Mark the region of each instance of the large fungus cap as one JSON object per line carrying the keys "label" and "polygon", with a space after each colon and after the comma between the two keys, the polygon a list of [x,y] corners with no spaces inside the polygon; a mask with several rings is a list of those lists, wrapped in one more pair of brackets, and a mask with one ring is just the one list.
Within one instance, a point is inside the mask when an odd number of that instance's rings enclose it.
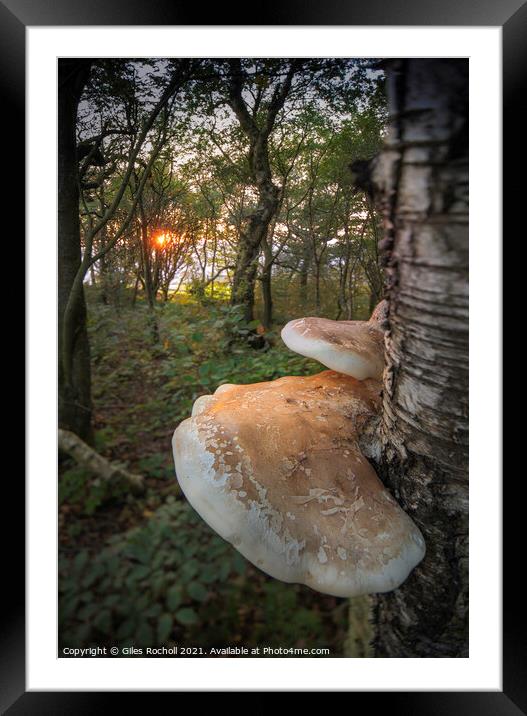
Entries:
{"label": "large fungus cap", "polygon": [[386,490],[358,446],[358,432],[364,423],[378,411],[380,384],[373,380],[359,381],[329,370],[310,377],[290,377],[253,385],[227,386],[201,402],[193,417],[182,422],[174,433],[173,446],[178,481],[189,502],[209,525],[256,566],[279,580],[305,584],[321,592],[341,597],[392,590],[402,583],[424,555],[424,542],[419,530]]}
{"label": "large fungus cap", "polygon": [[292,320],[283,328],[281,335],[284,342],[292,351],[316,360],[334,370],[361,380],[368,378],[381,378],[384,364],[384,334],[381,326],[386,314],[387,303],[383,301],[376,308],[369,321],[337,321],[325,318],[309,317]]}

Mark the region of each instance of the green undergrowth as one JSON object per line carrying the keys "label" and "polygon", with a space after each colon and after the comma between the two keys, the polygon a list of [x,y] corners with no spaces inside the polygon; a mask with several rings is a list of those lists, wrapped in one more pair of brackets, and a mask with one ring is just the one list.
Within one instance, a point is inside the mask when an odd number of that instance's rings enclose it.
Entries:
{"label": "green undergrowth", "polygon": [[61,647],[116,646],[120,648],[171,645],[224,648],[229,646],[328,647],[332,656],[342,655],[346,632],[346,603],[298,585],[285,585],[253,567],[233,547],[216,535],[186,503],[175,478],[170,439],[179,422],[189,416],[195,398],[213,391],[224,382],[245,384],[319,372],[323,367],[286,349],[279,336],[279,330],[264,332],[260,350],[248,346],[247,336],[263,332],[258,323],[245,325],[236,311],[221,303],[202,304],[188,296],[156,309],[159,341],[152,341],[151,320],[145,303],[118,309],[94,302],[88,293],[95,433],[95,448],[104,456],[145,477],[146,490],[142,496],[132,495],[126,483],[105,483],[69,461],[62,462],[59,473],[59,640]]}
{"label": "green undergrowth", "polygon": [[318,594],[302,586],[285,584],[269,578],[251,565],[226,542],[213,533],[187,504],[172,498],[154,513],[146,523],[111,538],[96,556],[82,549],[75,556],[60,560],[59,583],[60,648],[83,648],[94,646],[141,647],[184,645],[204,648],[234,646],[307,647],[328,647],[332,656],[340,656],[346,625],[345,601]]}

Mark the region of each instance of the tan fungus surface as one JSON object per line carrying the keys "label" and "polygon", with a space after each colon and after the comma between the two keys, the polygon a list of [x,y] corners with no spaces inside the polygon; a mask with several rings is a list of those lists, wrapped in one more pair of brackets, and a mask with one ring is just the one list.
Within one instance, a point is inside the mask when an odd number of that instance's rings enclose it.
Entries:
{"label": "tan fungus surface", "polygon": [[178,479],[191,504],[224,538],[229,540],[250,560],[269,574],[285,581],[303,582],[316,589],[341,596],[393,588],[403,572],[405,576],[424,553],[420,533],[384,487],[366,458],[360,452],[357,439],[362,425],[379,410],[380,383],[372,379],[362,381],[331,371],[325,371],[317,375],[306,377],[288,377],[270,382],[224,388],[204,402],[203,411],[181,424],[174,436],[174,449]]}

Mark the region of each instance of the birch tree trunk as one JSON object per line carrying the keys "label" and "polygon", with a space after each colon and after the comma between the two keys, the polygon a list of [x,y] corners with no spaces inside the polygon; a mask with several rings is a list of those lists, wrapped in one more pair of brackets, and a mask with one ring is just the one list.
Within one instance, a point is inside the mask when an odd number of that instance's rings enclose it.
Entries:
{"label": "birch tree trunk", "polygon": [[386,295],[390,304],[386,337],[382,416],[380,427],[381,447],[376,468],[381,478],[424,533],[428,554],[399,590],[375,597],[376,657],[468,657],[468,189],[468,59],[413,59],[389,61],[386,68],[391,131],[374,168],[373,181],[380,193],[385,226],[381,258],[386,268]]}

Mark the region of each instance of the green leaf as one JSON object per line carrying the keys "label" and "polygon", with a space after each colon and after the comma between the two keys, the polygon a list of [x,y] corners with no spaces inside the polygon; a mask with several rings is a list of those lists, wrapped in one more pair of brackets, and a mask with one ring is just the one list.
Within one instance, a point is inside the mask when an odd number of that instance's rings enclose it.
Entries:
{"label": "green leaf", "polygon": [[179,607],[183,600],[183,591],[180,585],[175,585],[168,590],[166,599],[168,610],[173,611]]}
{"label": "green leaf", "polygon": [[140,565],[134,569],[132,573],[135,579],[139,580],[143,579],[149,575],[151,570],[149,566],[144,565]]}
{"label": "green leaf", "polygon": [[212,367],[210,363],[204,363],[199,366],[198,371],[200,378],[205,379],[209,377]]}
{"label": "green leaf", "polygon": [[235,553],[233,560],[233,565],[234,569],[240,576],[244,575],[246,571],[247,563],[244,557],[238,553]]}
{"label": "green leaf", "polygon": [[187,591],[190,597],[195,600],[201,602],[205,601],[207,597],[208,593],[207,589],[199,582],[191,582],[187,587]]}
{"label": "green leaf", "polygon": [[155,600],[161,595],[165,587],[165,576],[162,574],[154,579],[151,584],[152,594]]}
{"label": "green leaf", "polygon": [[98,615],[94,621],[94,626],[101,632],[106,635],[110,632],[112,625],[111,613],[107,610],[102,610]]}
{"label": "green leaf", "polygon": [[224,582],[227,578],[228,577],[231,570],[231,566],[230,562],[226,560],[226,561],[221,562],[219,573],[219,580],[220,582]]}
{"label": "green leaf", "polygon": [[79,597],[75,596],[64,600],[61,604],[61,618],[64,619],[69,618],[74,614],[79,602]]}
{"label": "green leaf", "polygon": [[200,577],[205,584],[210,584],[218,579],[219,574],[216,565],[207,565],[203,571],[201,572]]}
{"label": "green leaf", "polygon": [[159,643],[163,643],[167,640],[171,633],[173,625],[173,619],[170,614],[164,613],[159,618],[157,625],[157,639]]}
{"label": "green leaf", "polygon": [[91,587],[104,573],[104,569],[102,565],[96,563],[88,572],[82,581],[82,585],[86,588]]}
{"label": "green leaf", "polygon": [[151,646],[154,641],[154,635],[152,627],[145,621],[141,622],[136,632],[135,636],[139,647]]}
{"label": "green leaf", "polygon": [[181,608],[175,615],[176,620],[181,624],[185,626],[190,626],[198,623],[199,621],[198,616],[194,610],[190,608]]}
{"label": "green leaf", "polygon": [[158,617],[161,613],[162,609],[160,604],[159,603],[155,603],[150,606],[143,612],[143,616],[148,617],[148,618],[153,617],[153,618]]}
{"label": "green leaf", "polygon": [[82,551],[77,554],[74,560],[73,564],[75,572],[80,572],[86,564],[89,556],[87,551]]}
{"label": "green leaf", "polygon": [[181,578],[183,582],[188,582],[200,571],[200,565],[194,558],[184,564],[181,569]]}

